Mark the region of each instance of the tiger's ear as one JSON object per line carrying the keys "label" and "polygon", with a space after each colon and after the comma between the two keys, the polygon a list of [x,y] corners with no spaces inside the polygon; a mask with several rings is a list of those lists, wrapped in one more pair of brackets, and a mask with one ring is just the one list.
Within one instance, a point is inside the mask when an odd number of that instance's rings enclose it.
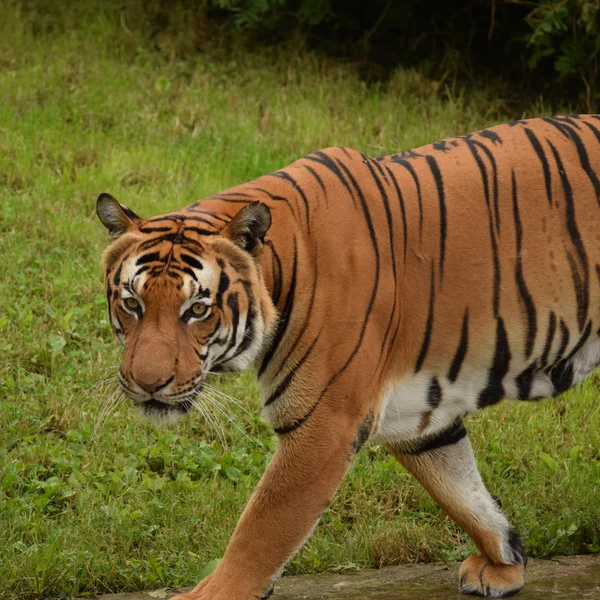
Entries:
{"label": "tiger's ear", "polygon": [[263,203],[256,201],[243,207],[221,232],[221,235],[229,239],[238,246],[249,253],[256,258],[260,253],[264,242],[264,238],[271,224],[271,214],[269,208]]}
{"label": "tiger's ear", "polygon": [[137,223],[141,218],[125,206],[120,204],[114,197],[107,193],[101,193],[97,200],[96,207],[97,215],[102,223],[109,231],[109,236],[112,241],[116,240],[124,234],[128,232],[136,231],[138,228]]}

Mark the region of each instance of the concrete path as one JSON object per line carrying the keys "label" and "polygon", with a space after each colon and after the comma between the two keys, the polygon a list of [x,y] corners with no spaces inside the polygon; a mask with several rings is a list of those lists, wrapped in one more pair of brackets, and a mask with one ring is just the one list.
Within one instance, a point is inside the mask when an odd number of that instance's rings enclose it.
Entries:
{"label": "concrete path", "polygon": [[[342,574],[326,574],[315,576],[284,577],[278,584],[272,600],[465,600],[467,596],[456,593],[458,564],[449,567],[432,565],[404,565],[376,570],[366,570]],[[600,600],[600,555],[559,558],[551,560],[531,560],[527,569],[525,589],[515,598],[522,600],[572,600],[591,599]],[[153,592],[96,596],[95,600],[157,600],[170,598],[176,590],[158,590]]]}

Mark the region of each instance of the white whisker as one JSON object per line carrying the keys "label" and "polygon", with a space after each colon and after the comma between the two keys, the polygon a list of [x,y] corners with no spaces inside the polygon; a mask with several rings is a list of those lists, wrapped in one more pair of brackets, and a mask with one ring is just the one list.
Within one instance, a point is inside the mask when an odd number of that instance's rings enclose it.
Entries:
{"label": "white whisker", "polygon": [[211,392],[216,394],[223,399],[231,402],[234,404],[249,416],[254,417],[254,414],[245,407],[240,401],[233,397],[227,394],[218,388],[210,384],[204,383],[205,387]]}
{"label": "white whisker", "polygon": [[202,393],[202,397],[206,400],[217,410],[246,438],[251,441],[252,441],[248,435],[236,422],[226,410],[226,405],[222,403],[219,399],[206,393]]}
{"label": "white whisker", "polygon": [[195,398],[191,400],[192,404],[200,413],[203,417],[211,426],[217,435],[222,446],[225,448],[227,447],[227,443],[225,437],[225,433],[220,423],[213,418],[209,411],[205,411],[197,399],[201,399],[200,395],[196,393]]}
{"label": "white whisker", "polygon": [[110,415],[116,408],[124,397],[122,391],[118,387],[113,390],[111,394],[106,398],[96,422],[91,438],[95,440],[100,430]]}

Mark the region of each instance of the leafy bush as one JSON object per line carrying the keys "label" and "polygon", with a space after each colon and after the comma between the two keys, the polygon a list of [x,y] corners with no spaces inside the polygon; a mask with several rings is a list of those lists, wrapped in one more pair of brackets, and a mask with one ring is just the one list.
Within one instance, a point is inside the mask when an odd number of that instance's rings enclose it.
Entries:
{"label": "leafy bush", "polygon": [[470,3],[451,1],[436,4],[433,11],[430,3],[423,0],[373,0],[368,3],[357,0],[209,0],[209,7],[230,13],[230,22],[237,27],[251,27],[264,33],[289,32],[290,27],[300,27],[312,36],[314,43],[347,56],[395,65],[399,63],[432,62],[438,66],[438,75],[449,69],[469,76],[483,68],[489,72],[500,73],[517,80],[532,79],[529,89],[538,90],[540,82],[552,82],[559,91],[573,100],[573,82],[577,80],[575,101],[591,113],[598,102],[598,55],[600,51],[600,0],[493,0],[489,2],[481,0]]}
{"label": "leafy bush", "polygon": [[560,78],[579,77],[585,88],[585,101],[587,108],[591,113],[598,98],[598,56],[600,52],[600,2],[596,0],[547,0],[531,10],[525,19],[532,29],[525,37],[531,52],[528,65],[533,69],[545,58],[550,57],[554,59],[554,68]]}

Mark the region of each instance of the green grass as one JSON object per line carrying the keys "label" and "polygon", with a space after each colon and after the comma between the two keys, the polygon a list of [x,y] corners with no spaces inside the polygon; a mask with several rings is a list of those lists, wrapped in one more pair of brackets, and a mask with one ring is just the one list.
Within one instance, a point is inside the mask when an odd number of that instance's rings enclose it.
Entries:
{"label": "green grass", "polygon": [[[237,519],[277,442],[259,416],[258,394],[252,374],[222,379],[220,386],[251,412],[226,404],[235,426],[220,414],[214,415],[225,431],[225,448],[216,428],[196,414],[174,428],[157,430],[138,420],[124,402],[94,431],[112,388],[120,353],[108,327],[99,258],[107,238],[93,211],[98,192],[108,191],[145,216],[171,209],[278,168],[315,149],[343,143],[375,156],[521,116],[507,113],[502,102],[484,91],[470,94],[441,89],[413,71],[398,71],[385,86],[366,86],[347,68],[289,47],[281,56],[237,53],[235,58],[212,60],[210,54],[171,52],[179,37],[163,38],[156,48],[141,27],[132,31],[110,2],[90,10],[82,3],[77,13],[56,3],[25,15],[16,4],[4,3],[0,40],[0,362],[0,598],[66,597],[88,593],[192,584],[222,554]],[[528,551],[534,555],[600,551],[600,478],[598,376],[556,400],[537,404],[504,404],[471,418],[469,424],[485,482],[504,502],[507,514],[526,539]],[[364,450],[310,542],[289,565],[288,573],[302,573],[413,561],[458,560],[472,551],[467,539],[399,465],[375,446]]]}

